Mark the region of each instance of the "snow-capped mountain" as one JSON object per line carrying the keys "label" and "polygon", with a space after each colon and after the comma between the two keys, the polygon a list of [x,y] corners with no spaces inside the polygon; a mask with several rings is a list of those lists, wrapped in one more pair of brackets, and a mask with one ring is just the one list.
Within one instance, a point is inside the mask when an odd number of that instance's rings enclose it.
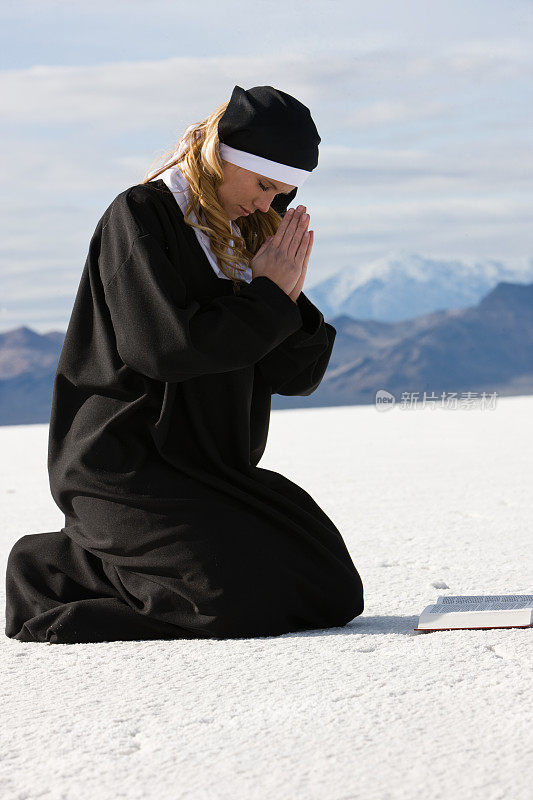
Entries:
{"label": "snow-capped mountain", "polygon": [[465,308],[476,304],[500,282],[513,282],[526,283],[533,280],[533,260],[526,269],[518,270],[510,268],[500,261],[490,260],[469,264],[456,260],[441,260],[426,258],[415,253],[398,251],[358,267],[346,267],[328,278],[305,291],[308,296],[323,312],[326,319],[345,314],[359,320],[366,319],[393,322],[410,319],[439,310]]}

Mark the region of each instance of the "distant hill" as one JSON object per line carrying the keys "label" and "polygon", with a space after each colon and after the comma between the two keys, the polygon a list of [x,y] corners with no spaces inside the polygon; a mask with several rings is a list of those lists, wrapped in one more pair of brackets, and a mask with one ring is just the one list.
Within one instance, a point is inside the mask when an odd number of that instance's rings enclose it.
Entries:
{"label": "distant hill", "polygon": [[[373,403],[377,390],[384,389],[399,400],[403,392],[465,392],[496,392],[500,395],[533,394],[533,284],[499,283],[478,305],[467,309],[437,312],[405,322],[393,323],[378,323],[372,320],[353,320],[345,316],[330,320],[337,330],[334,353],[322,382],[317,390],[305,400],[309,406]],[[275,396],[272,408],[286,408],[300,406],[302,398]]]}
{"label": "distant hill", "polygon": [[39,334],[27,327],[23,326],[13,330],[0,334],[0,425],[39,423],[49,421],[54,377],[65,334],[57,331]]}
{"label": "distant hill", "polygon": [[[374,403],[376,390],[383,389],[400,399],[402,392],[496,392],[500,395],[533,394],[533,284],[501,282],[476,305],[463,309],[437,311],[408,320],[388,323],[369,319],[354,319],[344,313],[330,320],[338,332],[328,369],[319,388],[307,397],[273,395],[272,409]],[[39,423],[49,422],[54,377],[65,333],[55,331],[41,335],[24,326],[0,335],[0,425]]]}

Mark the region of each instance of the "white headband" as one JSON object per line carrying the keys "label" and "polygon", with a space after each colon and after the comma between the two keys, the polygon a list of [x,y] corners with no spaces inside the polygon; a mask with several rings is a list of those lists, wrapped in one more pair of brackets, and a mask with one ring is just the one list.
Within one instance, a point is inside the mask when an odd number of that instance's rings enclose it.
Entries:
{"label": "white headband", "polygon": [[241,150],[236,149],[224,143],[219,142],[219,150],[221,158],[228,162],[257,173],[269,178],[276,179],[297,186],[302,186],[311,173],[305,170],[293,167],[258,156]]}

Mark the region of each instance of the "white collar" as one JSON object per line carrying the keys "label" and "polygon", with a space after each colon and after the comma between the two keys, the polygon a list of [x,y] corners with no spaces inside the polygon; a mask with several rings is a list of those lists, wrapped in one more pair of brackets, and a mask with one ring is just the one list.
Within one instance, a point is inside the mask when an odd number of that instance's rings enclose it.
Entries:
{"label": "white collar", "polygon": [[[178,165],[173,165],[158,176],[158,178],[162,179],[171,191],[182,211],[184,214],[190,198],[190,184]],[[203,249],[215,273],[221,278],[231,280],[220,269],[218,265],[217,260],[211,249],[211,244],[208,236],[205,232],[193,227],[195,233],[199,242]],[[251,267],[247,264],[246,271],[237,273],[240,279],[250,283],[253,277]],[[230,220],[230,224],[231,232],[236,236],[241,234],[240,228],[234,221]],[[199,222],[193,210],[191,217],[194,222]],[[172,161],[180,151],[179,147],[177,152],[168,159]],[[230,254],[231,250],[229,246],[227,252]],[[233,239],[230,241],[233,246]],[[238,266],[245,266],[243,263]]]}

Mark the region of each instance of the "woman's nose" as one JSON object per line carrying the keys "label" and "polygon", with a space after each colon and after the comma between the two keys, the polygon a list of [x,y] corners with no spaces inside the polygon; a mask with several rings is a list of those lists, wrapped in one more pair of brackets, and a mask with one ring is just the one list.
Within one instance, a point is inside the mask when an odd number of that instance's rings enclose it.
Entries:
{"label": "woman's nose", "polygon": [[262,197],[254,201],[254,208],[260,210],[264,213],[268,212],[269,208],[271,204],[271,200],[267,198]]}

